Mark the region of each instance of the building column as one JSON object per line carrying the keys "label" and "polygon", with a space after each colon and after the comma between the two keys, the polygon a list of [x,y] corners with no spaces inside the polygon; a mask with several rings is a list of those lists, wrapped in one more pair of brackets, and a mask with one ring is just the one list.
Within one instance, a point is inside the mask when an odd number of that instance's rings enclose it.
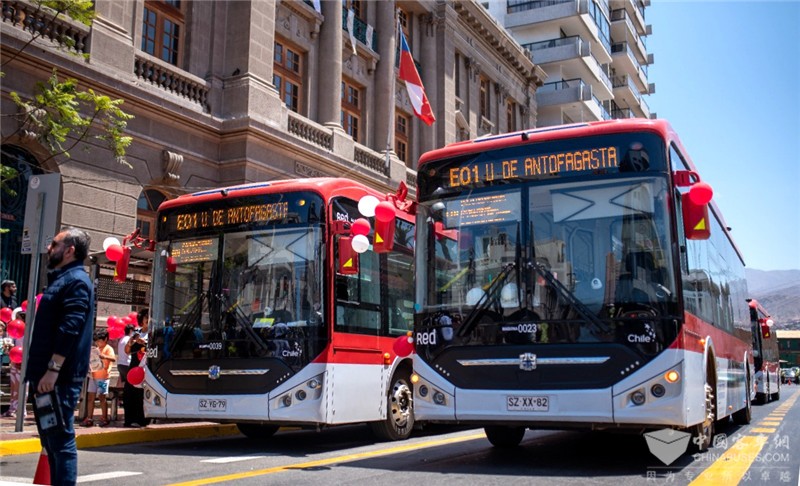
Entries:
{"label": "building column", "polygon": [[269,113],[273,117],[282,110],[281,100],[273,84],[274,60],[275,20],[276,2],[274,0],[261,2],[228,2],[224,4],[227,8],[228,31],[236,33],[225,37],[225,56],[223,66],[223,76],[226,76],[222,97],[221,115],[226,118],[248,117],[265,120]]}
{"label": "building column", "polygon": [[377,12],[376,27],[378,34],[378,42],[377,51],[382,56],[376,67],[375,76],[374,100],[375,111],[374,124],[375,128],[374,149],[379,152],[393,151],[395,116],[395,68],[396,34],[395,1],[380,1],[375,4]]}
{"label": "building column", "polygon": [[417,43],[421,68],[420,76],[433,113],[438,119],[431,127],[419,120],[418,125],[420,155],[435,148],[435,137],[438,126],[442,124],[443,113],[437,109],[441,104],[438,96],[437,63],[437,52],[443,44],[437,41],[438,26],[442,23],[438,19],[436,11],[421,17],[420,28],[420,37],[423,41]]}
{"label": "building column", "polygon": [[335,0],[322,0],[321,4],[324,21],[320,27],[319,85],[317,102],[318,106],[319,122],[327,126],[342,128],[340,119],[341,113],[342,50],[343,46],[342,25],[343,18],[341,1]]}
{"label": "building column", "polygon": [[90,61],[93,65],[99,63],[111,66],[121,74],[134,78],[134,57],[140,41],[141,25],[144,4],[143,0],[132,2],[120,2],[112,0],[96,0],[94,8],[96,15],[92,25],[90,56]]}

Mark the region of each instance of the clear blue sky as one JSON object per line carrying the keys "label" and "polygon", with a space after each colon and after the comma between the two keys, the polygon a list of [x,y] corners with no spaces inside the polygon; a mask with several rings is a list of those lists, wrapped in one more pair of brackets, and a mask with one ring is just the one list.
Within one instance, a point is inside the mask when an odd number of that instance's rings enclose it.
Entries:
{"label": "clear blue sky", "polygon": [[655,56],[654,64],[649,67],[648,79],[656,84],[656,93],[646,98],[651,110],[672,124],[698,169],[699,175],[715,189],[715,197],[749,268],[764,270],[800,269],[800,32],[800,0],[766,1],[693,1],[654,0],[646,11],[646,23],[653,25],[653,34],[647,38],[647,50]]}

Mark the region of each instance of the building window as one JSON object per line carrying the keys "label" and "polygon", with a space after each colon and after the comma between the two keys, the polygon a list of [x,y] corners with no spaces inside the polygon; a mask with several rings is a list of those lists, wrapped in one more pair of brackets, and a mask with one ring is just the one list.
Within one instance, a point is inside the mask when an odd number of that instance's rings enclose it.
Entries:
{"label": "building window", "polygon": [[412,43],[410,33],[410,20],[408,14],[402,9],[398,7],[398,15],[401,28],[408,44],[410,49]]}
{"label": "building window", "polygon": [[180,1],[175,0],[171,1],[146,1],[144,8],[141,50],[175,66],[180,64],[181,59],[183,27],[184,19],[180,7]]}
{"label": "building window", "polygon": [[360,121],[362,118],[361,97],[361,89],[356,86],[349,81],[345,80],[341,84],[342,107],[341,116],[341,124],[344,129],[356,142],[360,142]]}
{"label": "building window", "polygon": [[282,100],[290,110],[299,113],[302,107],[300,86],[302,83],[302,56],[299,51],[285,45],[279,42],[275,42],[274,55],[274,66],[273,83],[279,93]]}
{"label": "building window", "polygon": [[361,0],[342,0],[342,4],[344,8],[348,10],[353,9],[355,16],[363,21],[366,13],[364,7],[365,2]]}
{"label": "building window", "polygon": [[480,116],[490,121],[490,80],[482,75],[480,78]]}
{"label": "building window", "polygon": [[456,52],[455,57],[454,82],[455,82],[455,95],[460,98],[461,94],[461,69],[462,59],[460,54]]}
{"label": "building window", "polygon": [[154,241],[156,237],[156,212],[160,204],[168,199],[166,195],[159,191],[154,189],[145,189],[140,195],[137,206],[137,217],[136,226],[140,231],[140,236]]}
{"label": "building window", "polygon": [[512,132],[517,131],[517,106],[515,102],[511,100],[507,100],[506,105],[507,131]]}
{"label": "building window", "polygon": [[410,142],[409,132],[410,134],[410,117],[401,113],[396,113],[395,134],[395,151],[399,159],[405,162],[408,164]]}

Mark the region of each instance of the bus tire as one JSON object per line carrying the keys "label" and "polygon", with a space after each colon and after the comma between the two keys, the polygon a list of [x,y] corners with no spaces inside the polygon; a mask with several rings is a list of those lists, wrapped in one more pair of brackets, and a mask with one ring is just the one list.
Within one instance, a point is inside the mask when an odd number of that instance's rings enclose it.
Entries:
{"label": "bus tire", "polygon": [[[746,383],[745,392],[746,394],[745,407],[733,413],[733,420],[735,424],[740,425],[746,425],[751,423],[752,417],[752,407],[750,398],[751,382],[749,372],[746,379]],[[767,395],[765,393],[765,398]]]}
{"label": "bus tire", "polygon": [[395,374],[387,394],[387,417],[383,420],[369,423],[373,433],[379,440],[388,441],[404,440],[409,437],[413,429],[415,421],[413,406],[413,390],[408,372],[402,371]]}
{"label": "bus tire", "polygon": [[250,439],[259,440],[264,440],[273,436],[278,430],[280,426],[265,424],[243,423],[237,423],[236,425],[240,432]]}
{"label": "bus tire", "polygon": [[[705,391],[705,417],[704,421],[694,426],[692,432],[692,442],[698,452],[704,452],[711,446],[715,430],[716,414],[715,409],[716,397],[715,388],[713,385],[714,381],[707,377],[704,387]],[[713,373],[712,369],[709,373]]]}
{"label": "bus tire", "polygon": [[493,446],[500,448],[513,448],[519,446],[523,438],[526,431],[525,427],[501,426],[488,426],[484,428],[487,438]]}

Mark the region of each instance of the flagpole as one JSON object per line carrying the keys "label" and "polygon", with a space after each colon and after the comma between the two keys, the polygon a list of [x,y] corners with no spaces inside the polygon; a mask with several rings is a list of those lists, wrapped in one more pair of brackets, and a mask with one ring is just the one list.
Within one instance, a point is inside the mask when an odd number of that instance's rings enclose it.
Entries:
{"label": "flagpole", "polygon": [[[391,96],[389,96],[390,107],[389,112],[389,121],[387,133],[386,154],[385,164],[388,170],[390,166],[390,153],[392,149],[391,144],[394,129],[396,105],[397,104],[396,95],[397,91],[396,86],[395,69],[392,65],[390,80]],[[399,37],[400,21],[399,10],[397,8],[395,12],[396,21],[395,36],[396,41],[395,48],[395,57],[397,57]]]}

